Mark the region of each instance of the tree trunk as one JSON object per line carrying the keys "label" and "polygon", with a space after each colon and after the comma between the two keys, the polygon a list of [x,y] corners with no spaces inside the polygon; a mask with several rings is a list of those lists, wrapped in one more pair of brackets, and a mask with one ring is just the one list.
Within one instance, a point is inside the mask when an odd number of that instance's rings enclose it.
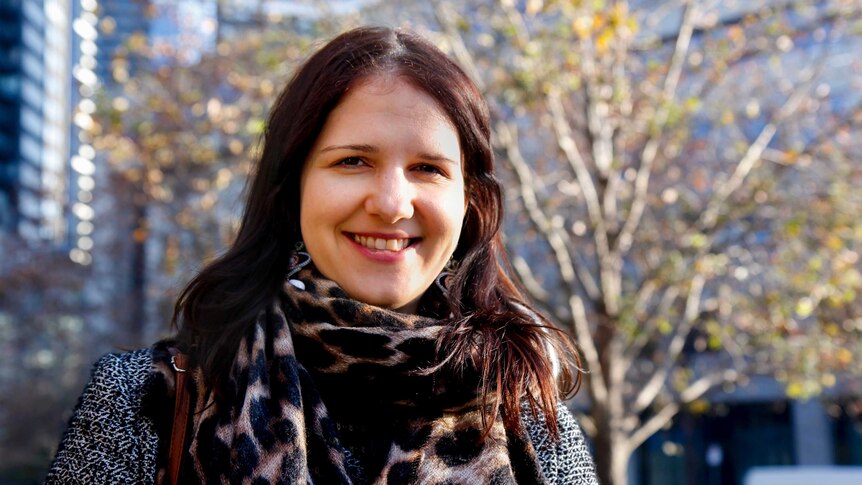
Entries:
{"label": "tree trunk", "polygon": [[618,322],[614,316],[608,314],[602,301],[595,306],[599,309],[595,316],[599,322],[594,333],[594,341],[599,354],[600,369],[591,369],[591,372],[600,372],[607,387],[604,399],[597,399],[591,394],[593,405],[591,414],[596,426],[596,436],[593,438],[598,479],[602,485],[624,485],[628,483],[628,461],[632,453],[628,445],[630,439],[621,427],[626,416],[621,384],[615,380],[615,375],[621,370],[616,367],[621,357],[618,352],[618,347],[613,345],[618,327]]}
{"label": "tree trunk", "polygon": [[[601,485],[626,485],[628,482],[628,464],[631,454],[625,445],[625,438],[612,438],[611,433],[603,432],[603,425],[593,440],[598,479]],[[595,413],[592,416],[597,417]]]}
{"label": "tree trunk", "polygon": [[606,483],[610,484],[623,485],[628,483],[628,464],[631,454],[623,450],[617,449],[618,450],[612,451],[611,470],[610,469],[611,480]]}
{"label": "tree trunk", "polygon": [[146,316],[145,307],[147,303],[146,286],[147,267],[146,262],[146,231],[149,231],[149,226],[145,194],[141,193],[134,198],[134,208],[135,226],[133,239],[134,243],[131,264],[131,307],[129,327],[130,336],[137,345],[146,345],[145,338],[148,334],[146,326],[148,322]]}

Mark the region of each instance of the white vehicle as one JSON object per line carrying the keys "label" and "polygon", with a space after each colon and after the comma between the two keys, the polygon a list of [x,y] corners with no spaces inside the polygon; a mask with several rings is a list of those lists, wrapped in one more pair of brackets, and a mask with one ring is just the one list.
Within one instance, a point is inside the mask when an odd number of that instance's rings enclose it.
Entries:
{"label": "white vehicle", "polygon": [[813,483],[827,483],[831,485],[862,485],[862,467],[854,466],[777,466],[775,467],[754,467],[747,472],[743,481],[744,485],[809,485]]}

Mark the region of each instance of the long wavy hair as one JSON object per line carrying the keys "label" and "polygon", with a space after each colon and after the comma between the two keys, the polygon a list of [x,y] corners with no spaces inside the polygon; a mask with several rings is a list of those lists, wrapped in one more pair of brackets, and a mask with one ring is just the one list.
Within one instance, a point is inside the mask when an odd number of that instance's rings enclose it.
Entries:
{"label": "long wavy hair", "polygon": [[[261,156],[247,190],[247,201],[236,241],[224,254],[206,266],[182,291],[174,307],[173,324],[178,330],[178,341],[201,367],[207,383],[217,388],[228,374],[242,336],[280,290],[291,250],[300,239],[300,175],[307,157],[329,115],[350,88],[374,75],[396,75],[433,97],[457,129],[463,154],[468,208],[454,257],[460,264],[448,287],[448,302],[453,322],[439,339],[440,363],[457,367],[474,366],[483,376],[479,397],[486,402],[498,402],[506,429],[519,430],[521,402],[528,402],[533,412],[542,411],[552,435],[557,436],[556,405],[559,396],[574,393],[580,383],[579,362],[571,340],[528,304],[508,274],[509,267],[500,238],[503,209],[501,189],[495,176],[488,107],[476,86],[458,66],[432,44],[411,32],[369,26],[343,33],[318,50],[298,70],[280,94],[269,115]],[[488,431],[497,417],[495,412],[483,419]]]}

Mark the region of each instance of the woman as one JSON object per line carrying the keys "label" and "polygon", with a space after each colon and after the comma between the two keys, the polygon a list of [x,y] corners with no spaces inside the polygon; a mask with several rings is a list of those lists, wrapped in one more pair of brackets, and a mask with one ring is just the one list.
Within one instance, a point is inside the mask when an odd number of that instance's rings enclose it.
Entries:
{"label": "woman", "polygon": [[[438,49],[411,33],[383,28],[360,28],[338,36],[309,58],[282,92],[270,114],[262,155],[251,185],[240,231],[234,245],[190,282],[178,299],[173,322],[180,328],[176,341],[162,342],[150,349],[101,359],[75,413],[48,476],[48,482],[150,482],[167,478],[168,448],[180,446],[179,482],[241,483],[595,483],[592,462],[577,424],[557,399],[560,392],[572,391],[578,379],[571,345],[523,300],[501,265],[502,193],[494,176],[487,107],[472,81]],[[189,419],[173,419],[175,396],[188,394],[192,404]],[[178,348],[188,354],[192,363],[182,368],[172,358]],[[174,383],[187,373],[193,383],[187,392]]]}

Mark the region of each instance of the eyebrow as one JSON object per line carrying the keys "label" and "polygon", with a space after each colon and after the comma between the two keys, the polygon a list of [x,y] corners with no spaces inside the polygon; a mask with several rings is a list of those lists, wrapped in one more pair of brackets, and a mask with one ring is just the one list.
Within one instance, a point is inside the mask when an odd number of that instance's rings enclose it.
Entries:
{"label": "eyebrow", "polygon": [[[346,150],[357,151],[367,153],[377,153],[380,151],[375,145],[361,144],[348,144],[346,145],[333,145],[325,147],[320,150],[320,153],[339,150]],[[448,162],[457,165],[461,164],[439,154],[429,153],[419,153],[418,158],[430,161],[435,161]]]}
{"label": "eyebrow", "polygon": [[375,146],[371,145],[363,144],[349,144],[347,145],[333,145],[325,147],[320,150],[321,153],[330,151],[339,150],[348,150],[359,151],[369,153],[375,153],[379,151]]}

